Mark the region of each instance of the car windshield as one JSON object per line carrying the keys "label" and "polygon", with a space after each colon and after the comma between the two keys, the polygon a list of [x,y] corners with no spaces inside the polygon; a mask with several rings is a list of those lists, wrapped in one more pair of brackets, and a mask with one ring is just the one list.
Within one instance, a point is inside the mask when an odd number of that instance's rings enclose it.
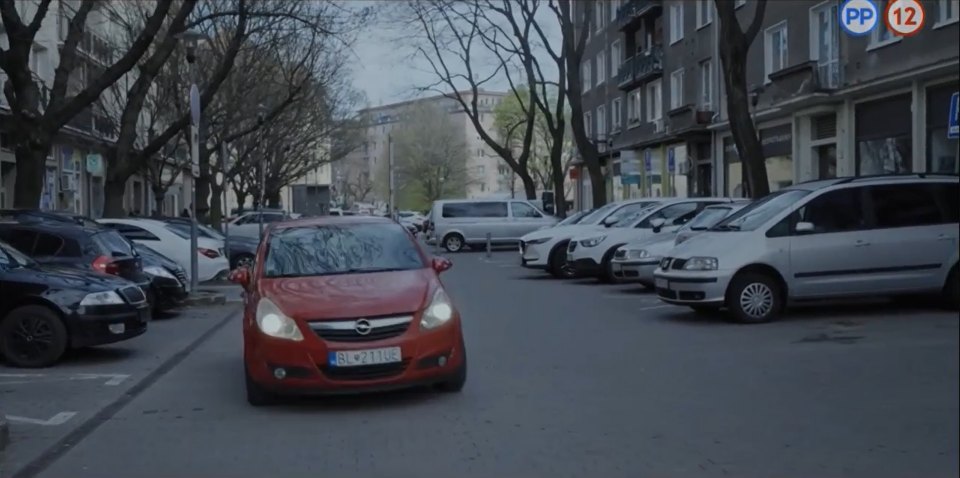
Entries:
{"label": "car windshield", "polygon": [[800,189],[789,189],[776,192],[746,206],[709,229],[713,231],[749,231],[757,229],[779,213],[786,209],[810,193],[812,191]]}
{"label": "car windshield", "polygon": [[608,214],[621,206],[621,204],[615,203],[610,203],[594,210],[581,220],[577,224],[590,225],[594,225],[600,223]]}
{"label": "car windshield", "polygon": [[650,212],[650,210],[657,204],[651,203],[641,203],[624,207],[623,210],[617,212],[615,217],[618,220],[611,226],[617,228],[622,228],[633,227],[636,223]]}
{"label": "car windshield", "polygon": [[364,224],[306,226],[279,229],[271,233],[264,265],[264,276],[268,278],[287,277],[316,276],[420,269],[426,267],[423,257],[405,230],[394,223],[370,223]]}
{"label": "car windshield", "polygon": [[562,221],[557,224],[557,226],[560,226],[576,224],[578,223],[589,214],[593,211],[581,211],[569,216]]}
{"label": "car windshield", "polygon": [[716,224],[730,214],[732,207],[708,207],[695,217],[681,229],[699,231],[706,230]]}
{"label": "car windshield", "polygon": [[115,257],[118,256],[135,256],[136,254],[130,241],[128,241],[117,231],[112,229],[108,229],[97,233],[92,236],[93,240],[98,246],[103,254]]}

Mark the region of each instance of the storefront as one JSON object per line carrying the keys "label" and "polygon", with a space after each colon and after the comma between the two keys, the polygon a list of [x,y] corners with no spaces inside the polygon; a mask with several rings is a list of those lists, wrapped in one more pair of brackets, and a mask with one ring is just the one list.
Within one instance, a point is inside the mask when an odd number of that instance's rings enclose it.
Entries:
{"label": "storefront", "polygon": [[912,171],[912,120],[913,114],[911,109],[912,95],[907,93],[901,95],[860,103],[855,106],[855,175],[861,176],[904,173]]}
{"label": "storefront", "polygon": [[951,115],[957,115],[956,111],[950,112],[949,107],[958,108],[951,103],[951,97],[958,92],[956,81],[931,87],[926,90],[926,172],[957,174],[960,170],[958,166],[958,141],[957,137],[949,138],[948,129]]}
{"label": "storefront", "polygon": [[[788,123],[761,129],[759,134],[767,171],[769,190],[772,192],[794,184],[794,170],[792,150],[793,142],[792,123]],[[730,197],[745,197],[744,185],[745,181],[744,171],[732,136],[726,136],[723,140],[723,158],[725,166],[725,194]]]}

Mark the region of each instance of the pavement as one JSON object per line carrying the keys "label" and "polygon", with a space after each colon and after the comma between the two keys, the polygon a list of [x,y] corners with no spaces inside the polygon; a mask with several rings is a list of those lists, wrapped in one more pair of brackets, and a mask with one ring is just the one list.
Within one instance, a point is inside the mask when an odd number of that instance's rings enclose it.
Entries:
{"label": "pavement", "polygon": [[[70,381],[71,398],[50,385],[0,385],[1,397],[27,395],[11,413],[53,421],[62,410],[78,411],[77,427],[63,440],[44,438],[57,427],[14,423],[13,442],[7,452],[8,476],[53,478],[202,476],[207,478],[276,476],[405,477],[712,477],[958,477],[960,378],[960,332],[956,315],[931,309],[894,307],[888,304],[814,307],[794,311],[778,323],[738,326],[664,303],[632,286],[602,286],[586,280],[560,282],[518,267],[516,252],[451,254],[455,266],[442,278],[462,313],[471,368],[467,385],[459,395],[422,391],[293,401],[271,408],[250,408],[244,399],[239,316],[173,321],[125,352],[107,352],[54,370],[127,373],[126,391],[104,392],[110,379]],[[48,405],[38,397],[54,397]]]}

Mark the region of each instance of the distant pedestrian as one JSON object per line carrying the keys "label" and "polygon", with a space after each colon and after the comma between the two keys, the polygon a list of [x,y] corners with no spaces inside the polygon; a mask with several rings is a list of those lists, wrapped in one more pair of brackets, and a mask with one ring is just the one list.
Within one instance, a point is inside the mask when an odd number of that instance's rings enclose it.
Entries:
{"label": "distant pedestrian", "polygon": [[189,209],[185,208],[181,213],[181,217],[187,218],[191,217]]}

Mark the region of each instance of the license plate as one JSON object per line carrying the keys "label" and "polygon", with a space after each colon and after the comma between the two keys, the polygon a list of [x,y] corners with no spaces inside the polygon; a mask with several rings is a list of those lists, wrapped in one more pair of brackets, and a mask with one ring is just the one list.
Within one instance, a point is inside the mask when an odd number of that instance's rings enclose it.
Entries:
{"label": "license plate", "polygon": [[342,351],[331,351],[328,355],[328,361],[330,366],[335,367],[346,367],[395,363],[402,361],[400,347],[388,347],[388,348]]}
{"label": "license plate", "polygon": [[657,278],[655,280],[655,287],[659,289],[669,289],[669,281],[665,279]]}

